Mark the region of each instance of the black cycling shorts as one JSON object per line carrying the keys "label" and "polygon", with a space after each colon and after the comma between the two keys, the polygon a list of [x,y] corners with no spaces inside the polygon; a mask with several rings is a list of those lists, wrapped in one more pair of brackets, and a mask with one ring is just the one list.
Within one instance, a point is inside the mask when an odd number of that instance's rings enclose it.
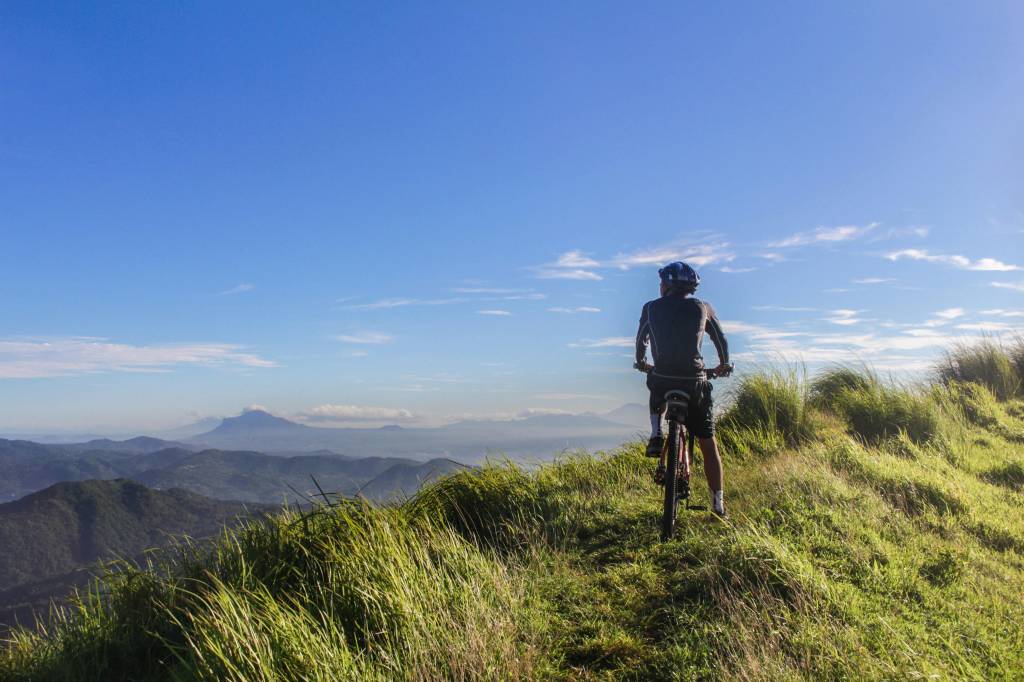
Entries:
{"label": "black cycling shorts", "polygon": [[665,395],[669,390],[682,390],[690,395],[688,413],[684,423],[687,430],[691,432],[698,438],[712,438],[714,434],[713,403],[711,392],[711,383],[703,380],[681,379],[657,375],[652,372],[647,375],[647,386],[650,390],[649,404],[651,413],[662,413],[666,404]]}

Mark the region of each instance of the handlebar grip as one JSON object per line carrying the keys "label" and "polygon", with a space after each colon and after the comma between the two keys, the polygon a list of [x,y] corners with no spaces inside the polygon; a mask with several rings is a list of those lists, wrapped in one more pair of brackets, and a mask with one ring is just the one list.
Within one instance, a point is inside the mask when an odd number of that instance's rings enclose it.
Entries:
{"label": "handlebar grip", "polygon": [[730,363],[724,366],[722,370],[716,371],[717,367],[706,371],[706,375],[710,378],[720,378],[725,376],[729,376],[734,370],[734,365]]}

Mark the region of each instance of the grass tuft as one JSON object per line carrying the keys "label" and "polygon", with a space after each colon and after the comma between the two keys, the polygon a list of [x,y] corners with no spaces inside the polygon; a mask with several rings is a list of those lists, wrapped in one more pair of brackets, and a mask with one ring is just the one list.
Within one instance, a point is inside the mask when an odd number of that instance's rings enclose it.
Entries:
{"label": "grass tuft", "polygon": [[812,436],[815,422],[807,408],[804,383],[795,369],[784,370],[776,369],[742,376],[730,395],[730,405],[720,417],[719,426],[723,442],[735,452],[742,454],[750,453],[763,455],[778,451],[781,447],[799,444]]}
{"label": "grass tuft", "polygon": [[815,376],[811,383],[808,394],[808,399],[811,404],[822,409],[836,410],[837,402],[844,391],[869,392],[878,388],[881,382],[877,376],[867,368],[860,369],[844,366],[836,366],[825,370]]}
{"label": "grass tuft", "polygon": [[848,422],[850,432],[871,443],[880,443],[888,438],[902,435],[918,444],[926,442],[938,433],[941,418],[938,408],[926,393],[912,389],[876,384],[865,388],[857,389],[843,388],[832,399],[832,408]]}
{"label": "grass tuft", "polygon": [[987,339],[975,344],[961,344],[946,353],[936,371],[941,382],[971,382],[984,386],[1000,401],[1008,400],[1020,391],[1024,365],[1024,344],[1020,341],[1008,352],[1005,348],[995,341]]}

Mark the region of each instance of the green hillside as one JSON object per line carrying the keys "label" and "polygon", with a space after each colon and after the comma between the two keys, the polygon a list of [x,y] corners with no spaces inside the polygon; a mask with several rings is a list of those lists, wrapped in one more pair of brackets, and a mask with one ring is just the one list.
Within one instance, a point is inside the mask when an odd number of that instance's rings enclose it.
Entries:
{"label": "green hillside", "polygon": [[33,612],[45,613],[50,599],[63,597],[74,585],[85,585],[95,562],[121,557],[138,557],[144,550],[169,545],[172,536],[183,535],[198,538],[216,535],[224,526],[263,508],[251,509],[240,503],[208,499],[183,490],[156,491],[132,481],[120,479],[107,481],[95,480],[60,483],[16,501],[0,505],[0,598],[0,626],[18,621],[27,624],[34,623]]}
{"label": "green hillside", "polygon": [[285,513],[263,524],[251,523],[204,554],[195,553],[165,578],[143,571],[112,577],[108,600],[92,598],[44,635],[18,634],[0,657],[0,678],[7,680],[164,679],[248,680],[429,679],[1007,679],[1024,677],[1024,402],[1021,398],[1021,355],[992,346],[961,352],[943,367],[934,386],[899,387],[866,372],[837,368],[805,382],[795,373],[759,373],[742,378],[722,422],[730,519],[721,523],[705,512],[685,512],[675,541],[658,543],[659,489],[651,482],[652,462],[642,457],[640,443],[598,456],[580,454],[530,472],[505,464],[464,471],[435,483],[398,508],[343,501],[308,514]]}
{"label": "green hillside", "polygon": [[[344,457],[329,452],[296,454],[270,454],[250,451],[194,450],[178,447],[159,448],[147,451],[129,449],[147,444],[154,448],[165,441],[138,438],[123,442],[103,441],[67,446],[49,446],[26,441],[0,440],[0,503],[12,501],[61,482],[82,480],[128,478],[155,489],[166,490],[180,488],[211,498],[262,504],[280,505],[286,499],[294,503],[320,495],[320,490],[350,496],[359,494],[377,502],[406,497],[423,483],[458,469],[459,465],[451,460],[437,459],[425,462],[397,457]],[[102,445],[113,443],[112,450],[98,450],[91,447],[95,443]]]}
{"label": "green hillside", "polygon": [[459,465],[447,460],[416,461],[400,458],[343,458],[332,455],[310,455],[283,457],[244,451],[203,450],[178,459],[164,466],[153,467],[132,475],[135,480],[155,489],[183,488],[211,498],[269,504],[280,504],[285,500],[301,503],[310,498],[319,497],[321,490],[346,496],[361,495],[375,501],[382,501],[394,496],[415,492],[422,483],[458,469]]}

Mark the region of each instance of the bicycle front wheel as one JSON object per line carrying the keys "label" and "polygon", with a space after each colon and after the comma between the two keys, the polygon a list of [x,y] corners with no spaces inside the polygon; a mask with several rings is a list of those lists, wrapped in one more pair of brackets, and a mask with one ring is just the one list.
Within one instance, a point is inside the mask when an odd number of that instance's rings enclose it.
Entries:
{"label": "bicycle front wheel", "polygon": [[673,537],[678,505],[677,492],[677,486],[679,451],[679,424],[670,420],[669,424],[667,460],[664,487],[664,502],[661,539],[667,541]]}

